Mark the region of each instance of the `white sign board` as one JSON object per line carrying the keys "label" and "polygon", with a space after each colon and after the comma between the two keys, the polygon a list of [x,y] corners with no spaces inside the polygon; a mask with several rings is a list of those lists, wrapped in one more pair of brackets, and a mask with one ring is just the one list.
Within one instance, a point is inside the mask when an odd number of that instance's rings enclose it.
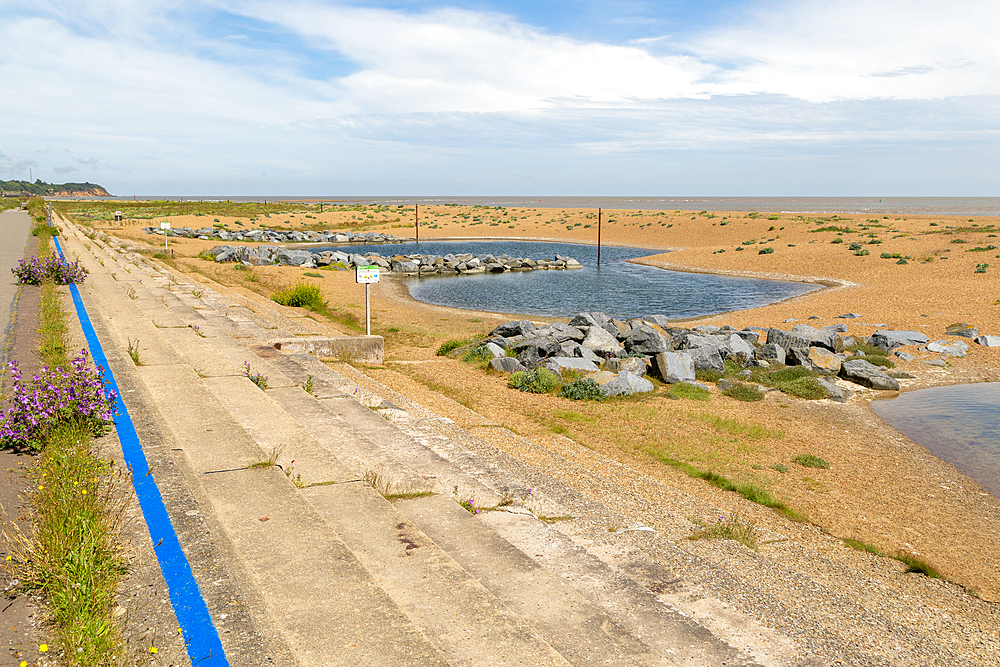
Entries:
{"label": "white sign board", "polygon": [[356,273],[356,282],[362,284],[379,283],[379,266],[358,266]]}
{"label": "white sign board", "polygon": [[160,224],[160,228],[164,230],[166,230],[170,229],[170,222],[161,222]]}

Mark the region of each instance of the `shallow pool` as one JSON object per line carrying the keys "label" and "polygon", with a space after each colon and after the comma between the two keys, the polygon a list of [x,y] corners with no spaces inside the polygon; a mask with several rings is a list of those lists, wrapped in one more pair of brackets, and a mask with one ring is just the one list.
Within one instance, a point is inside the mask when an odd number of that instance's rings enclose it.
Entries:
{"label": "shallow pool", "polygon": [[[375,251],[384,256],[415,253],[438,255],[466,253],[508,254],[515,257],[552,258],[556,255],[575,257],[585,268],[567,271],[551,270],[411,278],[403,279],[414,299],[433,304],[494,312],[564,317],[583,311],[602,311],[613,317],[624,318],[658,314],[680,319],[763,306],[820,289],[820,285],[792,282],[753,279],[671,271],[629,263],[628,259],[656,254],[661,251],[635,248],[602,247],[601,268],[597,268],[597,247],[588,245],[518,241],[436,241],[376,246],[371,245],[334,248],[342,251],[363,253]],[[757,254],[748,251],[748,266]]]}
{"label": "shallow pool", "polygon": [[876,413],[892,426],[980,483],[995,496],[1000,498],[1000,383],[977,383],[924,389],[900,394],[895,398],[873,402],[872,406]]}

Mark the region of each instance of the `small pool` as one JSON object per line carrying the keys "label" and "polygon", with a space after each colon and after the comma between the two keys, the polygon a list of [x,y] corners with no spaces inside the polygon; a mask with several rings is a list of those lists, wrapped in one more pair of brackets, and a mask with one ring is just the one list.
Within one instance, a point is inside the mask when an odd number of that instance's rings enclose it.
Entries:
{"label": "small pool", "polygon": [[585,311],[600,311],[621,319],[657,314],[680,319],[763,306],[820,289],[820,285],[794,282],[765,280],[671,271],[629,263],[628,259],[656,254],[663,251],[636,248],[602,247],[601,268],[597,267],[597,247],[589,245],[520,241],[429,241],[418,243],[342,247],[330,249],[359,253],[376,252],[384,256],[413,254],[438,255],[466,253],[552,259],[556,254],[576,258],[585,268],[566,271],[555,270],[409,278],[403,280],[415,299],[432,304],[493,312],[562,317]]}
{"label": "small pool", "polygon": [[980,483],[995,496],[1000,498],[1000,383],[977,383],[931,388],[902,393],[896,398],[872,402],[872,406],[876,413],[892,426]]}

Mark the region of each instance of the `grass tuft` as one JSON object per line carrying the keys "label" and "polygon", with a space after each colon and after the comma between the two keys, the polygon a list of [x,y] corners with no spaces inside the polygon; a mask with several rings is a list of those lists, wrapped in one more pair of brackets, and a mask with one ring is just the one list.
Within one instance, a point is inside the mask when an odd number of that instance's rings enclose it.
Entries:
{"label": "grass tuft", "polygon": [[792,461],[804,467],[823,469],[829,469],[830,465],[828,462],[820,457],[810,454],[801,454],[793,457]]}
{"label": "grass tuft", "polygon": [[285,306],[294,307],[303,307],[317,311],[321,310],[325,307],[325,303],[322,298],[319,286],[305,283],[299,283],[294,286],[271,294],[270,299],[275,302]]}
{"label": "grass tuft", "polygon": [[672,385],[667,393],[674,398],[681,399],[704,401],[708,401],[712,398],[710,391],[700,386],[687,382],[683,382]]}
{"label": "grass tuft", "polygon": [[736,513],[725,519],[720,517],[719,522],[711,525],[689,536],[688,540],[713,539],[726,539],[736,541],[753,550],[757,550],[760,539],[760,535],[755,523],[750,520],[744,520]]}

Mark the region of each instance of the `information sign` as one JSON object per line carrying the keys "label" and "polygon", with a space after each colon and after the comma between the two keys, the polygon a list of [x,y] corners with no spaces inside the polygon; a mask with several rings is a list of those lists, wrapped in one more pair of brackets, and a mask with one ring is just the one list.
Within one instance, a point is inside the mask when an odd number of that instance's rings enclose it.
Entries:
{"label": "information sign", "polygon": [[363,284],[379,283],[379,267],[373,265],[371,266],[361,266],[357,267],[356,276],[356,283]]}
{"label": "information sign", "polygon": [[160,228],[164,230],[166,230],[170,229],[170,222],[168,221],[166,222],[161,222],[160,224]]}

